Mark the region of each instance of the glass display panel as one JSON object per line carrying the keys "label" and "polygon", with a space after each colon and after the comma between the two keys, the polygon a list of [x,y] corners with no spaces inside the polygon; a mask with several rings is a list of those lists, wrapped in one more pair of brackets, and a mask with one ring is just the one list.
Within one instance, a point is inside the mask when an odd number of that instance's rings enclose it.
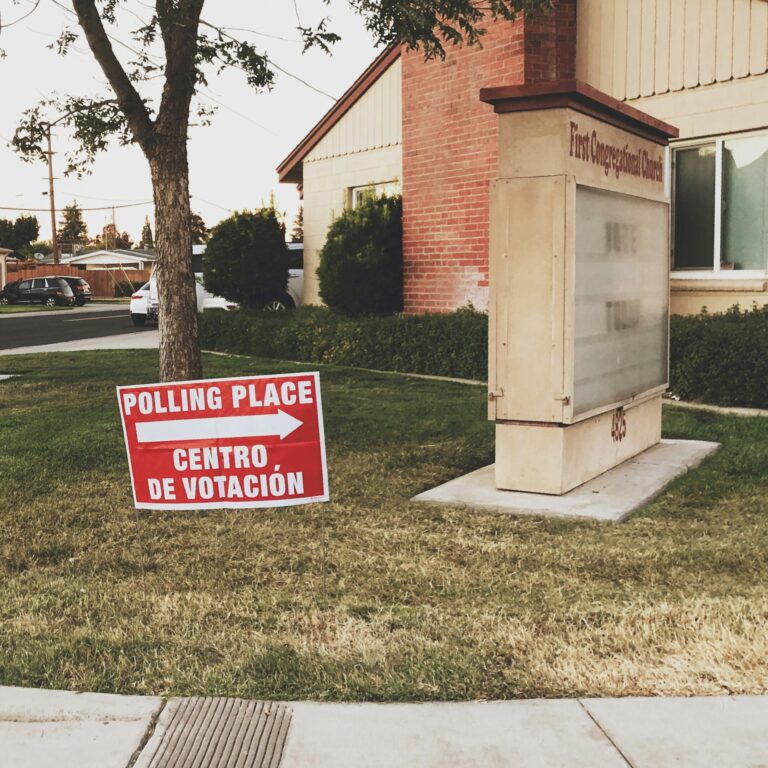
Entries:
{"label": "glass display panel", "polygon": [[721,269],[742,269],[765,270],[767,265],[768,241],[768,136],[726,140],[723,147],[723,197]]}
{"label": "glass display panel", "polygon": [[712,270],[714,266],[715,177],[716,165],[716,148],[714,143],[698,147],[674,150],[674,234],[674,269],[703,269]]}
{"label": "glass display panel", "polygon": [[576,193],[575,320],[575,367],[573,407],[575,416],[627,399],[667,383],[668,367],[668,289],[669,271],[668,204],[627,195],[579,186]]}

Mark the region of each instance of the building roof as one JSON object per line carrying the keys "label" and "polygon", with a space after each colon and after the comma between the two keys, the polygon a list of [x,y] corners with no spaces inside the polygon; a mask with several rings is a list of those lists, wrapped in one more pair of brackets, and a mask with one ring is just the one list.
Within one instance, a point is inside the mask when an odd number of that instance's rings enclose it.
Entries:
{"label": "building roof", "polygon": [[153,252],[125,249],[103,249],[101,250],[93,251],[75,256],[62,261],[68,263],[76,263],[88,261],[92,261],[96,258],[113,257],[125,257],[131,260],[140,261],[153,262],[157,259]]}
{"label": "building roof", "polygon": [[[99,260],[104,260],[103,263],[115,263],[127,261],[154,263],[156,260],[156,253],[152,250],[110,249],[98,249],[100,250],[91,251],[74,256],[62,256],[60,263],[64,265],[83,263],[99,263]],[[53,256],[48,256],[39,262],[43,264],[54,264]]]}
{"label": "building roof", "polygon": [[384,50],[366,69],[345,93],[338,99],[334,105],[279,165],[277,169],[280,182],[301,184],[303,178],[302,165],[304,159],[321,140],[341,119],[384,72],[399,58],[401,50],[400,45],[393,45]]}

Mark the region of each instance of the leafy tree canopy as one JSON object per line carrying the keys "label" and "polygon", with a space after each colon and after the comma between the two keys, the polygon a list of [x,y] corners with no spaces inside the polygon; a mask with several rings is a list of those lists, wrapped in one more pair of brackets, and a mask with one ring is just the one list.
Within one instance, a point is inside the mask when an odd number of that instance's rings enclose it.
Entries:
{"label": "leafy tree canopy", "polygon": [[154,239],[151,226],[148,217],[146,217],[142,230],[139,247],[146,249],[154,248]]}
{"label": "leafy tree canopy", "polygon": [[88,242],[87,228],[82,215],[82,211],[77,203],[75,202],[64,207],[62,220],[58,226],[58,235],[59,241],[63,244],[84,244]]}
{"label": "leafy tree canopy", "polygon": [[299,209],[296,215],[290,237],[290,243],[302,243],[304,238],[303,229],[303,204]]}
{"label": "leafy tree canopy", "polygon": [[237,213],[219,223],[212,230],[203,259],[204,285],[208,291],[252,308],[261,308],[271,301],[283,299],[288,281],[288,252],[285,240],[285,228],[279,216],[273,207],[265,207],[253,212]]}
{"label": "leafy tree canopy", "polygon": [[[27,160],[44,160],[49,132],[55,123],[69,127],[76,149],[66,156],[66,172],[83,173],[98,152],[105,150],[114,136],[121,144],[137,143],[148,161],[155,203],[155,232],[159,302],[168,309],[160,313],[160,376],[164,381],[202,377],[202,366],[197,329],[195,285],[192,269],[187,136],[195,92],[223,69],[238,69],[256,91],[271,88],[280,70],[267,51],[241,30],[232,29],[203,13],[204,0],[155,0],[151,2],[124,0],[70,0],[72,9],[62,0],[53,1],[72,16],[52,47],[64,56],[83,35],[109,86],[103,93],[52,95],[24,113],[11,144]],[[446,45],[478,42],[488,19],[512,19],[519,13],[532,13],[552,6],[552,0],[407,0],[347,0],[350,7],[360,15],[378,43],[421,48],[427,58],[444,56]],[[339,39],[326,17],[310,27],[296,21],[304,50],[317,48],[328,53]],[[262,24],[269,13],[255,3],[243,4],[254,8],[255,25]],[[196,108],[203,121],[209,119],[209,109]],[[121,39],[132,24],[131,43]],[[327,0],[316,0],[317,7],[328,4]],[[205,7],[215,12],[215,2]]]}
{"label": "leafy tree canopy", "polygon": [[[25,112],[11,143],[25,159],[45,159],[44,141],[48,125],[60,123],[72,129],[77,149],[68,156],[67,172],[82,173],[113,136],[122,144],[137,142],[148,155],[157,149],[167,117],[213,75],[228,67],[241,71],[255,90],[271,89],[281,69],[270,59],[268,51],[238,35],[236,31],[202,16],[204,0],[155,0],[154,7],[141,3],[142,14],[136,14],[127,0],[72,0],[71,22],[51,46],[65,56],[83,33],[113,90],[100,95],[53,95]],[[553,0],[422,0],[348,0],[349,5],[363,17],[366,27],[380,45],[403,44],[410,49],[422,49],[426,58],[444,58],[447,45],[477,43],[485,32],[485,23],[490,19],[515,19],[520,13],[529,15],[552,7]],[[315,48],[328,52],[341,38],[330,29],[330,18],[323,19],[314,27],[298,25],[304,51]],[[110,27],[124,26],[129,17],[134,18],[133,44],[125,46],[133,55],[125,65],[117,58],[112,42],[120,43],[106,30]],[[163,74],[166,83],[159,101],[138,94],[138,86]],[[180,93],[174,93],[167,84],[181,85],[181,78],[189,79]],[[210,116],[210,110],[201,105],[198,111],[205,118]],[[120,13],[125,8],[130,16]]]}
{"label": "leafy tree canopy", "polygon": [[36,216],[20,215],[14,220],[0,219],[0,247],[12,249],[19,256],[26,257],[26,253],[29,246],[39,236],[39,224]]}
{"label": "leafy tree canopy", "polygon": [[206,243],[209,236],[209,231],[204,221],[200,215],[192,211],[190,218],[191,223],[192,243],[198,245]]}

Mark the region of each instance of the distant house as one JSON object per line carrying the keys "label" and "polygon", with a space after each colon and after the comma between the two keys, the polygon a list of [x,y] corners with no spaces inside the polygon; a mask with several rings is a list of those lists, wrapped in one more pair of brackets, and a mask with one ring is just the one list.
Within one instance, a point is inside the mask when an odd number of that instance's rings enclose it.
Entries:
{"label": "distant house", "polygon": [[[102,270],[106,269],[121,270],[139,270],[152,269],[156,260],[155,251],[150,249],[141,250],[115,249],[113,250],[99,250],[81,254],[73,257],[69,256],[62,257],[60,264],[87,270]],[[48,257],[42,261],[47,264],[53,264],[52,257]]]}

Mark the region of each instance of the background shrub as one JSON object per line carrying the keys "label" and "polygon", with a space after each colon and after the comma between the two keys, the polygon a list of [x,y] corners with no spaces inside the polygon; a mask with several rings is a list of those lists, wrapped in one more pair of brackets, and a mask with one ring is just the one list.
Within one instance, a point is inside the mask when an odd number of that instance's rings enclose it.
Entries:
{"label": "background shrub", "polygon": [[285,228],[274,208],[268,207],[252,212],[237,213],[219,223],[211,232],[203,259],[204,286],[209,292],[252,308],[260,308],[270,301],[284,298],[288,279],[288,252],[285,240]]}
{"label": "background shrub", "polygon": [[487,377],[487,315],[470,309],[463,309],[450,314],[410,316],[348,318],[327,308],[301,307],[288,313],[268,314],[243,311],[214,313],[207,312],[200,316],[201,345],[207,349],[283,359],[483,380]]}
{"label": "background shrub", "polygon": [[745,311],[734,307],[725,313],[713,314],[704,313],[696,316],[672,316],[671,324],[670,391],[686,400],[699,400],[711,404],[768,408],[768,306]]}
{"label": "background shrub", "polygon": [[[450,314],[411,316],[348,318],[324,308],[304,307],[282,315],[263,315],[247,312],[225,313],[205,313],[200,317],[201,341],[204,348],[267,357],[481,380],[487,380],[487,315],[467,308]],[[768,408],[768,308],[742,312],[735,308],[725,313],[671,318],[670,391],[684,399],[722,405]]]}
{"label": "background shrub", "polygon": [[378,198],[366,198],[355,208],[346,210],[329,228],[326,242],[320,253],[320,264],[317,271],[320,295],[325,303],[349,316],[393,314],[402,310],[403,299],[402,274],[402,198],[382,196]]}

